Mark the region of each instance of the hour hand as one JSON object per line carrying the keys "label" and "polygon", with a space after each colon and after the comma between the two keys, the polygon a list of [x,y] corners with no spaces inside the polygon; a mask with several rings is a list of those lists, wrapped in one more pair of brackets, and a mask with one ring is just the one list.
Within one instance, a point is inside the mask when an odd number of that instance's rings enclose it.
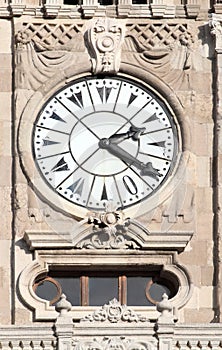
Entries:
{"label": "hour hand", "polygon": [[120,147],[116,144],[110,142],[110,139],[104,138],[99,141],[99,147],[103,149],[105,149],[110,153],[129,165],[132,165],[140,169],[140,172],[141,176],[148,176],[152,177],[158,181],[158,177],[162,176],[162,174],[160,174],[158,169],[153,168],[151,161],[146,164],[143,163],[126,151]]}

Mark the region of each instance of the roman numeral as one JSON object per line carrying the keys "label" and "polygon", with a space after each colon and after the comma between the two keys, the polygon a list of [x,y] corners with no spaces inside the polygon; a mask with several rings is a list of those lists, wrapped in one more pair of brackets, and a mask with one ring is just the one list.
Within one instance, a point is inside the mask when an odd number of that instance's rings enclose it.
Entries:
{"label": "roman numeral", "polygon": [[99,88],[97,86],[97,90],[100,96],[102,103],[107,103],[107,101],[112,90],[112,88],[103,87]]}
{"label": "roman numeral", "polygon": [[53,112],[51,116],[49,118],[62,122],[66,123],[66,121],[64,120],[54,112]]}
{"label": "roman numeral", "polygon": [[70,170],[67,163],[64,159],[64,158],[65,157],[61,158],[57,164],[50,170],[54,172],[59,171],[66,171]]}
{"label": "roman numeral", "polygon": [[81,178],[79,178],[79,179],[72,184],[72,185],[67,188],[68,189],[71,191],[72,191],[73,194],[79,194],[77,195],[81,196],[84,184],[84,182],[85,180]]}
{"label": "roman numeral", "polygon": [[47,139],[43,139],[43,146],[48,146],[56,144],[60,144],[60,142],[52,141]]}
{"label": "roman numeral", "polygon": [[73,94],[69,97],[68,98],[69,100],[75,104],[80,108],[83,108],[83,103],[82,94],[80,91],[79,93]]}
{"label": "roman numeral", "polygon": [[159,119],[156,114],[155,112],[153,115],[148,118],[148,119],[143,122],[144,125],[145,123],[157,120],[159,120]]}
{"label": "roman numeral", "polygon": [[132,103],[138,96],[133,94],[134,93],[131,93],[128,103],[127,107],[129,107],[130,103],[131,105]]}
{"label": "roman numeral", "polygon": [[166,146],[165,145],[166,141],[158,141],[160,142],[146,143],[149,145],[161,147],[165,148]]}
{"label": "roman numeral", "polygon": [[102,193],[101,198],[101,200],[108,200],[108,198],[105,184],[104,184]]}

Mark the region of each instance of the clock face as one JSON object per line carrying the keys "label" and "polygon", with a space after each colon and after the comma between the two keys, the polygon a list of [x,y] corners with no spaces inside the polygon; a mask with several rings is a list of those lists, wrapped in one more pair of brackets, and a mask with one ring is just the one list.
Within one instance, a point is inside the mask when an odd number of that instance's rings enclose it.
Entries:
{"label": "clock face", "polygon": [[163,184],[174,168],[178,152],[177,131],[174,119],[170,111],[158,97],[147,88],[130,80],[119,77],[112,78],[108,77],[100,78],[89,77],[77,80],[66,86],[49,99],[36,120],[33,131],[33,150],[35,161],[42,176],[51,189],[68,201],[76,205],[94,210],[103,210],[110,201],[116,209],[123,209],[141,202],[154,194]]}

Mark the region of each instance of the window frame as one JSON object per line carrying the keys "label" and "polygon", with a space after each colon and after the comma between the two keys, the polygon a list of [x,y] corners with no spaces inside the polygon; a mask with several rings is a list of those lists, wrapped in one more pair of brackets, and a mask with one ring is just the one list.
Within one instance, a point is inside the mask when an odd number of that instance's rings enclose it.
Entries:
{"label": "window frame", "polygon": [[[101,269],[108,268],[115,270],[124,269],[128,267],[138,268],[139,266],[150,267],[162,266],[161,277],[172,281],[172,283],[178,283],[179,288],[178,292],[171,300],[172,306],[176,309],[181,309],[188,301],[192,295],[193,285],[191,278],[188,272],[184,267],[179,265],[175,259],[175,254],[163,251],[158,254],[154,251],[150,252],[142,251],[128,250],[110,250],[90,251],[86,254],[86,250],[66,249],[44,249],[42,250],[35,250],[34,255],[34,260],[21,272],[18,284],[19,295],[24,304],[33,311],[33,316],[35,321],[47,321],[55,320],[58,315],[54,306],[51,306],[49,302],[38,297],[33,290],[33,285],[37,277],[41,275],[46,276],[51,269],[56,268],[69,270],[75,268],[91,269],[95,266],[100,266]],[[71,310],[69,314],[75,321],[79,321],[89,314],[95,311],[99,307],[89,306],[72,306]],[[159,314],[155,306],[130,307],[136,312],[147,317],[152,320],[156,320]]]}
{"label": "window frame", "polygon": [[[148,267],[140,266],[137,270],[128,268],[128,269],[112,271],[110,269],[100,270],[95,266],[94,269],[89,271],[85,270],[72,270],[68,271],[62,270],[56,270],[56,266],[49,270],[49,273],[45,276],[38,276],[34,282],[33,289],[36,294],[38,286],[40,286],[46,281],[50,282],[55,285],[57,292],[56,296],[50,300],[51,299],[40,297],[44,300],[48,300],[50,305],[55,305],[59,300],[63,292],[62,289],[62,284],[59,280],[59,278],[79,278],[79,287],[80,305],[73,305],[73,307],[93,307],[90,303],[90,297],[91,293],[90,288],[90,278],[97,278],[95,277],[104,278],[113,277],[117,279],[117,289],[118,299],[121,305],[125,305],[134,307],[136,306],[128,303],[128,292],[129,294],[128,278],[133,277],[144,277],[148,278],[144,292],[149,305],[140,305],[147,307],[155,306],[160,300],[156,300],[151,296],[149,291],[153,284],[157,283],[169,289],[170,293],[170,299],[176,295],[179,287],[176,283],[161,277],[162,266],[157,267],[149,266]],[[97,305],[102,307],[102,304]]]}

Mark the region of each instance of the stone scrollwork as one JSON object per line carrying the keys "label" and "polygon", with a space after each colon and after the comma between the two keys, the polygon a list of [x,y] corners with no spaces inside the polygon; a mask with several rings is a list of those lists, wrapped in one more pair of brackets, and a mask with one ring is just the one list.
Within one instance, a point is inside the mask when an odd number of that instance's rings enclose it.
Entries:
{"label": "stone scrollwork", "polygon": [[149,350],[153,348],[152,344],[146,342],[129,340],[122,336],[123,337],[104,337],[102,340],[94,339],[91,341],[81,341],[77,342],[74,346],[74,350],[104,350],[102,349],[111,350]]}
{"label": "stone scrollwork", "polygon": [[146,317],[139,315],[125,305],[121,305],[115,298],[113,300],[109,301],[109,304],[106,304],[101,308],[97,310],[93,313],[89,315],[84,317],[81,321],[86,322],[84,321],[95,322],[103,322],[107,321],[112,323],[116,323],[121,321],[126,322],[144,322],[149,321]]}
{"label": "stone scrollwork", "polygon": [[138,244],[127,235],[128,227],[131,224],[129,219],[124,220],[122,213],[118,211],[108,211],[101,213],[89,213],[88,222],[90,224],[92,224],[92,232],[75,246],[78,248],[97,249],[120,249],[139,248]]}
{"label": "stone scrollwork", "polygon": [[124,40],[125,28],[121,22],[113,20],[107,18],[96,20],[96,22],[86,31],[85,39],[89,54],[91,58],[92,66],[92,70],[94,74],[103,73],[117,73],[119,69],[121,56],[121,46]]}
{"label": "stone scrollwork", "polygon": [[77,342],[74,346],[74,350],[104,350],[102,349],[111,350],[149,350],[153,348],[152,344],[147,342],[131,340],[127,339],[123,336],[121,337],[105,337],[102,339],[94,339],[91,341],[81,341]]}

